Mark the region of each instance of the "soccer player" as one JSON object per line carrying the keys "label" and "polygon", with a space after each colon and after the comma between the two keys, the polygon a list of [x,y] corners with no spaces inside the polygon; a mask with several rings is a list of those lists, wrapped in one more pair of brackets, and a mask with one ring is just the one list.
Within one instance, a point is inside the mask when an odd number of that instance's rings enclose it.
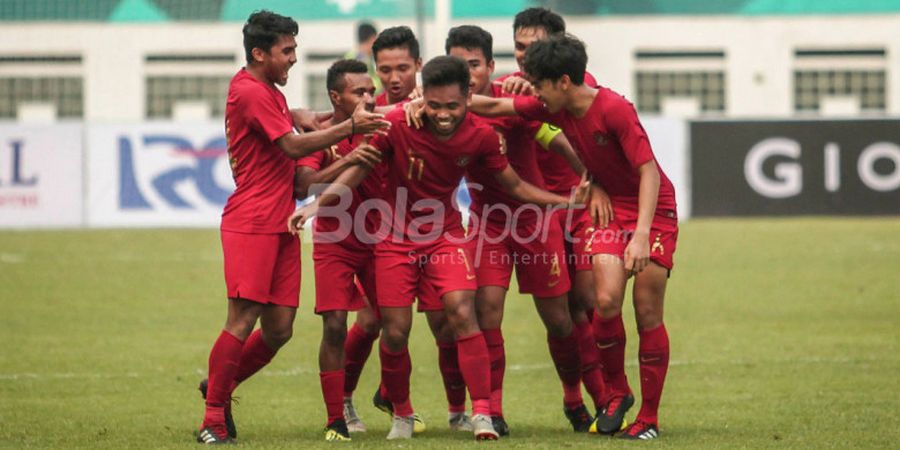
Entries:
{"label": "soccer player", "polygon": [[[568,306],[570,284],[561,226],[558,220],[544,221],[543,215],[511,198],[494,178],[493,174],[479,166],[470,166],[467,177],[472,199],[471,211],[473,220],[470,231],[476,244],[475,261],[478,285],[475,302],[480,326],[487,342],[491,360],[491,413],[495,428],[502,436],[510,433],[502,409],[502,386],[505,368],[505,351],[501,328],[505,298],[514,265],[521,293],[532,294],[537,310],[547,329],[549,349],[564,388],[564,411],[576,432],[587,432],[593,420],[582,401],[580,354],[570,349],[578,347],[577,334],[573,334],[573,325]],[[554,152],[568,155],[581,173],[585,171],[563,133],[543,126],[542,122],[525,120],[518,117],[499,117],[482,119],[504,136],[509,162],[525,181],[543,188],[544,183],[536,157],[537,152],[545,153],[552,148]],[[492,36],[480,27],[465,25],[450,30],[445,46],[447,53],[467,61],[471,77],[473,93],[491,97],[503,96],[501,86],[490,83],[495,64],[492,55]],[[534,143],[539,143],[543,148],[538,150]],[[573,173],[571,168],[566,167],[567,173]]]}
{"label": "soccer player", "polygon": [[[323,217],[315,223],[314,251],[313,256],[316,280],[316,313],[322,316],[323,332],[319,353],[320,379],[327,412],[325,439],[329,441],[351,440],[343,411],[344,373],[344,345],[347,332],[347,312],[360,310],[365,304],[357,294],[356,277],[369,300],[376,300],[372,244],[360,241],[352,230],[341,226],[339,221],[330,217]],[[343,140],[326,151],[318,152],[298,160],[295,182],[296,198],[306,198],[310,184],[331,182],[346,168],[360,163],[375,167],[380,161],[380,155],[370,151],[368,146],[355,147],[362,142],[363,136],[357,135],[350,140]],[[335,126],[351,116],[361,102],[373,108],[375,88],[365,63],[355,60],[339,60],[328,69],[326,81],[329,97],[334,109],[330,125]],[[382,179],[374,174],[365,179],[353,194],[353,201],[347,213],[355,217],[357,207],[362,200],[379,197]],[[322,233],[339,233],[337,242],[319,237]]]}
{"label": "soccer player", "polygon": [[[569,295],[569,305],[575,328],[582,365],[582,381],[599,412],[607,401],[604,382],[600,367],[600,353],[594,343],[591,319],[594,315],[595,298],[591,259],[584,249],[584,244],[595,228],[586,210],[575,210],[573,215],[558,213],[557,217],[565,233],[566,258],[573,287]],[[564,19],[552,11],[542,8],[528,8],[517,14],[513,22],[514,40],[514,54],[520,71],[498,79],[503,85],[504,91],[518,93],[530,84],[524,78],[524,62],[526,51],[534,42],[565,33],[566,27]],[[571,168],[569,163],[556,152],[538,151],[538,161],[548,191],[564,195],[577,185],[579,177]],[[600,208],[599,226],[605,226],[613,212],[604,193],[597,192],[603,199],[604,206]],[[585,84],[593,87],[598,83],[590,73],[584,72]]]}
{"label": "soccer player", "polygon": [[[631,103],[610,89],[585,86],[584,77],[587,57],[583,42],[571,36],[558,36],[533,43],[526,53],[524,70],[532,81],[538,97],[522,96],[513,100],[475,96],[471,109],[486,115],[519,115],[529,119],[547,121],[561,127],[569,137],[596,182],[604,187],[612,201],[614,215],[607,228],[594,231],[583,248],[591,254],[596,287],[598,317],[593,328],[602,359],[602,371],[611,391],[608,402],[591,428],[601,433],[615,433],[623,423],[625,413],[635,402],[624,372],[625,333],[621,312],[627,281],[633,276],[633,299],[640,342],[638,360],[641,379],[642,404],[635,420],[619,436],[626,439],[655,439],[659,434],[657,411],[669,362],[669,340],[663,320],[663,304],[668,276],[672,269],[678,231],[674,187],[657,163],[646,134]],[[595,214],[593,199],[589,210]]]}
{"label": "soccer player", "polygon": [[[374,99],[377,107],[385,107],[405,102],[416,88],[416,76],[422,65],[419,50],[419,44],[411,29],[405,26],[384,29],[373,42],[372,48],[375,60],[376,72],[385,90]],[[345,357],[344,412],[350,432],[363,432],[367,429],[358,414],[352,400],[353,394],[356,389],[361,373],[381,330],[381,322],[376,308],[368,303],[356,313],[356,319],[349,331],[345,343]],[[392,414],[392,404],[386,398],[386,389],[382,383],[373,398],[373,403],[380,410]],[[415,424],[416,432],[424,432],[426,425],[419,415],[415,415]],[[378,301],[369,295],[368,299],[370,303]]]}
{"label": "soccer player", "polygon": [[[474,295],[477,288],[470,247],[466,240],[459,212],[453,206],[455,190],[468,165],[481,165],[492,171],[502,186],[517,200],[542,205],[569,205],[570,199],[544,191],[520,179],[501,152],[500,138],[491,127],[480,124],[467,114],[466,102],[469,94],[469,72],[464,61],[445,55],[431,60],[423,69],[426,127],[414,129],[406,125],[404,111],[397,109],[386,116],[394,128],[384,136],[376,136],[371,145],[382,152],[387,167],[387,193],[397,200],[390,212],[390,233],[387,239],[376,244],[376,266],[378,299],[383,325],[381,344],[382,377],[393,405],[394,421],[388,439],[409,438],[412,434],[412,412],[408,401],[410,368],[407,344],[412,318],[411,306],[417,294],[422,302],[439,296],[457,340],[459,365],[472,402],[472,423],[476,439],[494,439],[498,437],[490,419],[490,363],[485,339],[479,328],[474,308]],[[315,211],[319,203],[328,204],[333,198],[331,186],[315,203],[296,210],[288,222],[293,233]],[[336,185],[356,186],[365,176],[368,168],[355,166],[348,169],[335,180]],[[587,187],[586,182],[578,192],[583,196]]]}
{"label": "soccer player", "polygon": [[[326,130],[300,134],[294,133],[292,118],[283,95],[275,85],[286,85],[289,70],[296,61],[296,35],[299,27],[294,20],[268,11],[252,13],[243,28],[244,44],[247,63],[231,80],[227,100],[225,126],[229,158],[236,188],[226,203],[222,217],[221,231],[228,302],[228,314],[224,328],[212,348],[209,359],[209,377],[200,386],[207,403],[198,441],[209,444],[232,442],[236,434],[230,409],[232,393],[236,386],[265,366],[290,337],[299,297],[300,273],[300,248],[298,240],[283,230],[283,223],[294,208],[292,184],[294,173],[294,160],[335,143],[355,133],[372,133],[390,125],[379,116],[357,107],[351,118]],[[261,321],[261,328],[253,332],[257,320]]]}

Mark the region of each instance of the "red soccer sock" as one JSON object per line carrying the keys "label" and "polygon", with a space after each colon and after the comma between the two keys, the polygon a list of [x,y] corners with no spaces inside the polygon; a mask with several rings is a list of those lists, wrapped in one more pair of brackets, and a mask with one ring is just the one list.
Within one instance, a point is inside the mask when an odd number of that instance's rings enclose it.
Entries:
{"label": "red soccer sock", "polygon": [[225,408],[230,402],[230,388],[237,370],[244,343],[233,335],[223,330],[213,345],[209,358],[209,370],[205,417],[204,415],[203,427],[210,426],[224,426],[225,418]]}
{"label": "red soccer sock", "polygon": [[465,383],[468,388],[474,414],[490,415],[490,395],[491,391],[490,376],[490,361],[486,342],[483,334],[481,332],[457,339],[457,344],[459,364]]}
{"label": "red soccer sock", "polygon": [[624,361],[626,338],[623,320],[620,313],[613,317],[606,319],[601,318],[597,315],[592,325],[597,346],[600,353],[600,364],[604,380],[610,395],[626,395],[631,393],[624,367]]}
{"label": "red soccer sock", "polygon": [[669,342],[667,333],[664,323],[650,330],[639,331],[640,342],[639,347],[639,363],[641,382],[642,405],[636,418],[648,423],[657,424],[657,413],[669,362]]}
{"label": "red soccer sock", "polygon": [[582,370],[581,378],[586,389],[593,401],[595,406],[605,405],[606,401],[606,389],[602,374],[600,367],[600,354],[596,344],[590,321],[584,322],[576,322],[574,325],[577,338]]}
{"label": "red soccer sock", "polygon": [[382,382],[394,407],[394,414],[397,416],[409,416],[413,414],[413,410],[409,398],[409,388],[411,372],[411,363],[407,347],[398,352],[392,352],[388,351],[383,344],[379,346],[382,369]]}
{"label": "red soccer sock", "polygon": [[466,386],[459,367],[457,347],[456,342],[451,342],[447,343],[437,342],[439,353],[439,366],[443,381],[448,404],[448,411],[452,413],[464,412],[466,408]]}
{"label": "red soccer sock", "polygon": [[574,409],[583,405],[583,400],[580,387],[581,377],[581,364],[576,335],[574,329],[567,337],[559,338],[548,334],[548,346],[564,391],[564,406],[568,409]]}
{"label": "red soccer sock", "polygon": [[332,371],[324,371],[320,372],[320,380],[322,391],[327,413],[327,419],[326,426],[338,419],[343,419],[343,401],[344,369]]}
{"label": "red soccer sock", "polygon": [[376,341],[380,333],[368,334],[360,327],[355,322],[348,332],[345,342],[344,348],[345,352],[345,383],[343,388],[345,397],[351,397],[357,386],[363,368],[371,352],[375,339]]}
{"label": "red soccer sock", "polygon": [[271,361],[277,352],[277,350],[273,350],[263,341],[261,329],[256,329],[248,338],[244,343],[239,364],[232,383],[230,392],[233,392],[239,384],[257,372]]}
{"label": "red soccer sock", "polygon": [[504,341],[501,330],[502,329],[488,329],[482,330],[488,350],[490,362],[490,379],[491,383],[490,406],[490,411],[492,416],[503,416],[502,402],[503,382],[505,371],[505,354]]}

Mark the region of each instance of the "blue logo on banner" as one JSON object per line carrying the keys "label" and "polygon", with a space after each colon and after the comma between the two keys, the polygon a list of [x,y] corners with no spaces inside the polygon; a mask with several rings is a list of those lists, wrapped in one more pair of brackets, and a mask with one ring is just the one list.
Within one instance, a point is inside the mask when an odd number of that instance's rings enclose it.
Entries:
{"label": "blue logo on banner", "polygon": [[[209,141],[199,149],[195,149],[190,141],[178,135],[144,135],[143,146],[160,146],[161,150],[174,151],[180,155],[189,157],[192,163],[175,166],[165,172],[156,174],[150,182],[158,194],[172,208],[190,209],[194,207],[175,191],[175,185],[187,181],[193,182],[201,196],[211,204],[223,206],[231,192],[231,188],[224,188],[216,183],[213,170],[218,159],[227,155],[225,137],[221,136]],[[152,205],[148,202],[137,181],[134,152],[132,142],[127,136],[119,136],[120,179],[119,188],[119,206],[123,209],[153,209]]]}

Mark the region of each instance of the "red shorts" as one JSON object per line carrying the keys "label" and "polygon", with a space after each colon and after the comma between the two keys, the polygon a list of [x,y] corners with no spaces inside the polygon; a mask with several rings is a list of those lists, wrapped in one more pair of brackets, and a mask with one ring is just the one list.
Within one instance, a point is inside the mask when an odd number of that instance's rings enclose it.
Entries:
{"label": "red shorts", "polygon": [[419,297],[419,311],[443,310],[441,298],[446,293],[461,290],[477,290],[477,285],[471,253],[466,243],[453,243],[442,237],[436,241],[424,244],[396,244],[387,241],[376,245],[375,254],[375,271],[377,279],[376,289],[379,307],[404,307],[412,305],[415,298]]}
{"label": "red shorts", "polygon": [[[623,259],[625,249],[630,241],[636,226],[638,215],[637,205],[629,204],[613,204],[614,218],[606,229],[595,230],[590,239],[584,247],[586,251],[593,255],[600,254],[611,254]],[[678,229],[677,215],[675,211],[669,210],[657,210],[652,222],[649,239],[650,247],[650,260],[669,270],[673,269],[674,262],[673,258],[676,248]]]}
{"label": "red shorts", "polygon": [[271,304],[296,308],[299,304],[300,282],[301,278],[300,265],[300,243],[298,238],[288,233],[268,234],[253,234],[221,230],[221,235],[224,257],[224,270],[228,297],[245,299],[264,304]]}
{"label": "red shorts", "polygon": [[475,269],[477,276],[478,286],[498,286],[508,289],[513,266],[515,266],[520,293],[530,294],[536,297],[556,297],[564,294],[570,290],[570,278],[566,263],[562,229],[556,219],[547,221],[546,229],[540,222],[519,224],[514,232],[507,229],[506,225],[488,221],[478,223],[478,229],[473,230],[474,236],[470,245],[475,258]]}
{"label": "red shorts", "polygon": [[565,240],[566,258],[570,275],[573,279],[576,271],[588,271],[592,270],[591,254],[585,251],[585,244],[594,231],[593,222],[587,207],[579,209],[563,210],[556,212],[559,223],[562,229],[566,231],[564,235]]}
{"label": "red shorts", "polygon": [[313,257],[315,270],[316,290],[316,301],[315,312],[319,314],[329,311],[358,311],[366,306],[366,297],[374,304],[376,298],[375,291],[374,255],[372,247],[363,248],[350,247],[337,243],[326,243],[316,242],[314,246]]}

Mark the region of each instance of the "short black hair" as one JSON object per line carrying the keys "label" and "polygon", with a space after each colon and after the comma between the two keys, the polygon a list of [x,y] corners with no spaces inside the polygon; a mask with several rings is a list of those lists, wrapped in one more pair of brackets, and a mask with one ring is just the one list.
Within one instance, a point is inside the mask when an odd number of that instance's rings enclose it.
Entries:
{"label": "short black hair", "polygon": [[326,80],[326,90],[341,91],[344,87],[344,75],[349,73],[368,74],[367,65],[363,62],[353,59],[345,59],[337,61],[331,65],[327,71]]}
{"label": "short black hair", "polygon": [[523,67],[526,74],[536,82],[547,80],[555,81],[560,79],[563,75],[567,75],[575,85],[583,85],[587,60],[587,56],[584,43],[575,36],[569,34],[565,34],[534,42],[529,46],[525,54]]}
{"label": "short black hair", "polygon": [[387,49],[405,47],[407,48],[411,57],[416,60],[420,59],[419,47],[419,43],[411,29],[406,26],[400,26],[384,29],[378,36],[374,42],[372,48],[373,55],[377,60],[377,55],[380,50]]}
{"label": "short black hair", "polygon": [[566,25],[564,19],[559,15],[548,9],[538,7],[534,7],[523,10],[516,15],[513,24],[513,30],[514,32],[522,28],[529,28],[533,27],[545,29],[548,35],[557,35],[566,31]]}
{"label": "short black hair", "polygon": [[461,91],[464,95],[468,94],[470,79],[470,75],[468,67],[465,61],[457,57],[451,56],[439,56],[432,59],[426,63],[422,70],[422,79],[423,89],[427,89],[433,86],[446,86],[455,84],[459,85]]}
{"label": "short black hair", "polygon": [[445,42],[445,51],[449,54],[451,47],[462,47],[471,50],[476,48],[481,49],[487,63],[493,59],[492,50],[492,35],[488,32],[480,27],[471,25],[462,25],[451,29]]}
{"label": "short black hair", "polygon": [[252,13],[248,18],[243,28],[243,42],[245,50],[245,56],[248,64],[253,63],[252,49],[259,48],[264,50],[268,53],[282,35],[297,36],[299,29],[297,22],[289,17],[283,16],[267,10],[260,10]]}
{"label": "short black hair", "polygon": [[369,22],[362,22],[358,24],[357,31],[357,42],[362,43],[368,40],[372,37],[378,34],[377,30],[373,24]]}

